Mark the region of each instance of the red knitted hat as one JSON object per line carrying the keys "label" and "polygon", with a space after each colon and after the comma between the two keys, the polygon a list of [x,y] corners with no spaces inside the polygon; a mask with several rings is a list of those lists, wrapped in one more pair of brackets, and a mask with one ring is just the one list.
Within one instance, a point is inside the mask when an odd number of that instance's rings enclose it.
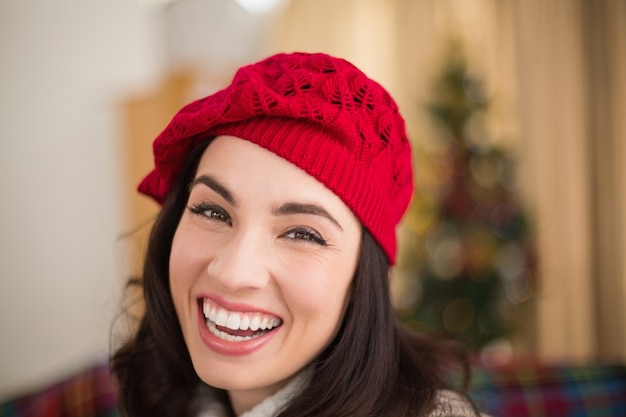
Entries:
{"label": "red knitted hat", "polygon": [[189,104],[180,111],[154,142],[155,169],[140,183],[138,190],[161,203],[170,190],[190,151],[204,138],[220,135],[231,135],[256,143],[296,165],[321,182],[342,199],[374,237],[393,265],[396,254],[396,227],[408,206],[413,190],[411,151],[406,135],[404,121],[392,97],[380,86],[347,61],[322,54],[293,53],[275,55],[255,64],[240,68],[230,85],[217,93]]}

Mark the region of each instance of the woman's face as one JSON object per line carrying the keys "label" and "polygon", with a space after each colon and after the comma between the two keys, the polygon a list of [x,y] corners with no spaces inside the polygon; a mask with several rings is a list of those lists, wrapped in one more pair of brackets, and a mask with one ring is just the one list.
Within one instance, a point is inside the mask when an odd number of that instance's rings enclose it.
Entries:
{"label": "woman's face", "polygon": [[321,353],[337,333],[348,302],[351,283],[356,268],[361,236],[361,225],[349,208],[333,193],[314,178],[285,160],[250,142],[235,137],[223,136],[215,139],[203,154],[190,189],[189,201],[174,236],[170,262],[170,285],[174,305],[195,370],[206,384],[228,390],[235,411],[239,413],[248,409],[283,386],[289,379]]}

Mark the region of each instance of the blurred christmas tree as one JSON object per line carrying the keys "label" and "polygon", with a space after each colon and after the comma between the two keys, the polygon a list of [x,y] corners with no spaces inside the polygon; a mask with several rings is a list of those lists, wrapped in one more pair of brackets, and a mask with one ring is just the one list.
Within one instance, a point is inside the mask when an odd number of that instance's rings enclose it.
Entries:
{"label": "blurred christmas tree", "polygon": [[489,140],[487,121],[488,100],[483,90],[481,81],[468,72],[461,48],[455,45],[440,76],[435,83],[434,100],[427,106],[438,133],[435,146],[416,157],[418,183],[415,198],[408,215],[408,252],[404,253],[401,269],[412,276],[419,285],[415,300],[399,312],[407,323],[420,329],[459,335],[476,351],[507,335],[511,329],[509,314],[512,308],[531,299],[533,284],[533,246],[529,236],[528,223],[515,193],[514,162],[510,154]]}

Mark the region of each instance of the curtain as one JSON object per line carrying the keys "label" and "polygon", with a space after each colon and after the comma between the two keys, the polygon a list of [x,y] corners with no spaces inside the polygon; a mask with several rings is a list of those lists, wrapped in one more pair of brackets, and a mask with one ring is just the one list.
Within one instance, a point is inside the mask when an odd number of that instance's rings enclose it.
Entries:
{"label": "curtain", "polygon": [[626,36],[624,30],[626,11],[624,1],[557,0],[549,2],[536,1],[518,2],[514,6],[517,19],[520,105],[527,169],[527,186],[535,207],[541,254],[541,284],[537,308],[537,351],[545,357],[584,359],[593,358],[626,359],[624,299],[626,295],[624,204],[625,173],[624,144],[626,129],[624,122]]}
{"label": "curtain", "polygon": [[626,211],[626,116],[626,2],[622,0],[418,0],[292,0],[275,32],[271,49],[275,51],[322,51],[347,58],[385,86],[397,100],[407,120],[409,134],[418,145],[427,142],[429,134],[423,110],[429,94],[430,83],[440,65],[447,40],[459,36],[467,47],[471,68],[485,77],[493,97],[491,128],[497,138],[518,155],[521,192],[532,215],[539,253],[539,268],[536,298],[523,310],[514,344],[519,354],[531,354],[546,358],[578,360],[593,358],[626,360],[626,225],[623,218]]}

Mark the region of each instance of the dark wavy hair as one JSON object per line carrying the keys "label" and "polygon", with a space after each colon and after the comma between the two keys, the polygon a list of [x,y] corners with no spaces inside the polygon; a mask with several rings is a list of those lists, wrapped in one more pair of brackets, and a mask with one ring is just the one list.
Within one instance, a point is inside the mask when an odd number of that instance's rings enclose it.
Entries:
{"label": "dark wavy hair", "polygon": [[[313,363],[313,377],[306,390],[292,400],[279,417],[399,416],[423,416],[433,409],[438,389],[448,388],[444,373],[451,364],[461,365],[467,384],[469,365],[464,350],[458,345],[426,335],[411,332],[401,324],[392,307],[388,279],[389,263],[384,253],[369,233],[363,230],[360,257],[353,281],[351,297],[341,328],[336,337]],[[131,417],[150,417],[193,416],[191,405],[202,382],[195,373],[174,308],[169,288],[169,262],[172,240],[189,195],[188,185],[194,175],[201,156],[211,139],[204,141],[191,152],[152,229],[145,261],[143,278],[134,282],[142,285],[145,312],[133,337],[112,354],[111,370],[119,386],[119,402],[121,414]],[[226,392],[218,391],[227,405]]]}

